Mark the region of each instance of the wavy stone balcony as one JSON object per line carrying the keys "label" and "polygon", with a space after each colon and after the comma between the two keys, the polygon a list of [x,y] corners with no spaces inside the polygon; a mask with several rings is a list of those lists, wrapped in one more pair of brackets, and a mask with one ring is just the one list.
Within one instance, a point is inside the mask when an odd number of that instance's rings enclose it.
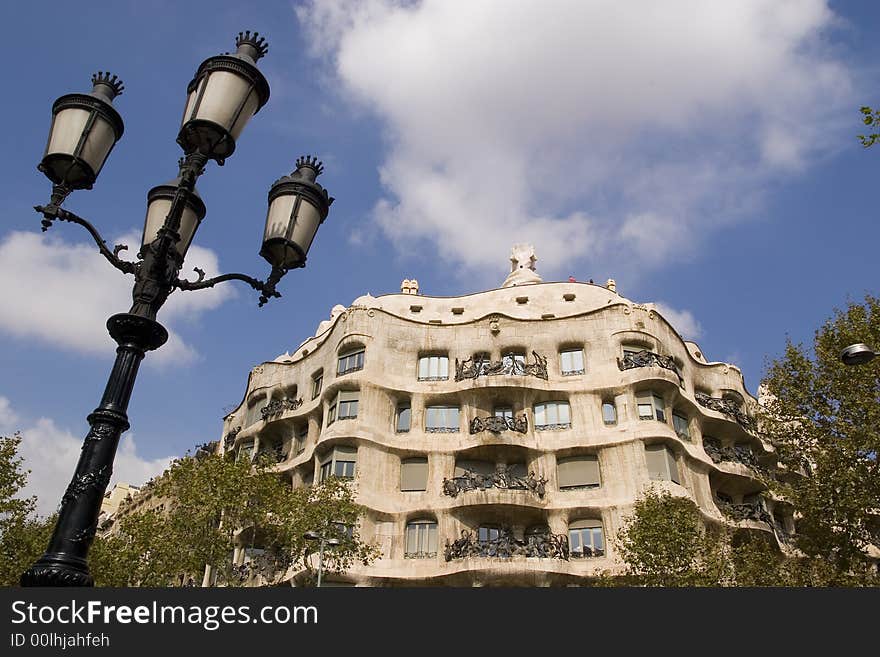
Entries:
{"label": "wavy stone balcony", "polygon": [[495,474],[482,474],[468,470],[462,475],[451,478],[443,478],[442,490],[445,495],[455,498],[460,494],[472,491],[494,488],[509,490],[528,490],[540,498],[544,497],[547,479],[543,477],[538,477],[531,471],[524,477],[517,475],[512,467],[506,466],[497,467]]}
{"label": "wavy stone balcony", "polygon": [[665,356],[646,350],[642,350],[634,353],[626,353],[623,358],[617,361],[619,370],[623,371],[636,368],[647,367],[660,367],[672,371],[678,378],[680,387],[684,385],[684,378],[673,357],[671,356]]}
{"label": "wavy stone balcony", "polygon": [[491,361],[471,358],[461,361],[456,358],[455,365],[455,382],[469,379],[476,379],[482,376],[495,376],[499,375],[518,376],[533,376],[548,381],[547,358],[532,350],[533,363],[528,363],[523,359],[512,357],[505,357],[498,361]]}
{"label": "wavy stone balcony", "polygon": [[712,397],[702,392],[696,392],[694,396],[696,401],[702,406],[720,413],[729,419],[737,423],[741,428],[750,433],[756,433],[756,424],[754,419],[746,413],[736,401],[729,399]]}
{"label": "wavy stone balcony", "polygon": [[570,556],[568,537],[562,534],[552,534],[548,528],[543,532],[529,534],[524,540],[516,539],[510,527],[502,527],[497,530],[497,534],[481,541],[471,530],[462,530],[460,538],[453,541],[446,540],[444,555],[446,561],[476,557],[512,558],[516,556],[560,559],[568,561]]}
{"label": "wavy stone balcony", "polygon": [[734,462],[739,463],[753,470],[757,470],[760,466],[756,457],[751,449],[743,446],[732,446],[724,447],[716,440],[703,440],[703,449],[713,462],[717,464],[725,462]]}
{"label": "wavy stone balcony", "polygon": [[264,407],[260,408],[261,417],[263,421],[268,421],[282,414],[287,411],[293,411],[299,409],[303,404],[303,400],[301,396],[299,399],[295,399],[285,398],[272,400]]}
{"label": "wavy stone balcony", "polygon": [[736,521],[749,520],[766,523],[772,525],[773,521],[771,516],[764,506],[762,502],[744,503],[734,504],[716,499],[716,504],[721,512],[730,519]]}
{"label": "wavy stone balcony", "polygon": [[474,417],[469,426],[469,431],[471,435],[484,431],[488,431],[492,433],[501,433],[505,431],[512,431],[524,434],[528,431],[528,419],[526,414],[512,417],[502,416]]}

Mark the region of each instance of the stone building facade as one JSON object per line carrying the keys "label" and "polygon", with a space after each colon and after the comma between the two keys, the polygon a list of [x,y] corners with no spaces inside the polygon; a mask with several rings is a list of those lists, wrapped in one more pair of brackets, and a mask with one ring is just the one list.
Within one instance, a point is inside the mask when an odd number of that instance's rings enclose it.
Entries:
{"label": "stone building facade", "polygon": [[400,294],[359,297],[349,308],[339,306],[298,349],[252,369],[242,404],[225,418],[220,450],[237,450],[241,457],[264,451],[276,454],[278,472],[298,488],[332,475],[352,478],[365,513],[358,528],[362,538],[381,547],[381,557],[369,566],[356,566],[335,582],[359,585],[564,585],[584,583],[601,571],[620,571],[611,539],[648,486],[693,499],[708,522],[768,533],[784,544],[793,528],[792,509],[768,496],[754,473],[757,466],[776,467],[775,454],[756,434],[750,408],[755,404],[736,365],[708,361],[696,343],[684,340],[652,304],[635,303],[619,295],[612,279],[604,285],[578,282],[543,282],[535,270],[532,248],[514,247],[510,274],[501,288],[458,297],[430,297],[419,293],[417,280],[405,280]]}

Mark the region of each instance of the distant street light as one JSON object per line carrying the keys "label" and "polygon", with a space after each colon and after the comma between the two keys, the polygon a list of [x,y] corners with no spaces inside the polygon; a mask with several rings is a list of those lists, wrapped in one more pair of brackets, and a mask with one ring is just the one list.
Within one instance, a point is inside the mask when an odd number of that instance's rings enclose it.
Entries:
{"label": "distant street light", "polygon": [[840,358],[843,363],[849,366],[853,366],[863,364],[869,362],[874,359],[877,355],[868,345],[861,343],[857,343],[848,346],[841,351]]}
{"label": "distant street light", "polygon": [[317,587],[321,587],[323,568],[323,554],[325,545],[332,546],[337,546],[341,544],[341,541],[337,538],[328,538],[323,535],[313,531],[310,531],[305,533],[303,537],[307,540],[312,541],[320,541],[319,552]]}
{"label": "distant street light", "polygon": [[53,105],[50,133],[43,159],[38,167],[53,183],[50,204],[34,208],[42,215],[43,232],[56,220],[75,223],[85,228],[96,242],[101,253],[116,269],[134,276],[133,304],[129,312],[112,316],[106,323],[110,334],[118,344],[117,356],[99,407],[87,417],[90,426],[73,479],[62,497],[57,521],[46,553],[21,578],[22,586],[90,586],[94,584],[86,558],[96,530],[101,502],[112,472],[119,436],[130,426],[126,412],[140,363],[146,352],[160,347],[169,339],[166,329],[156,321],[157,313],[172,291],[205,289],[227,280],[243,280],[260,293],[260,307],[273,297],[281,297],[275,286],[289,270],[305,266],[308,250],[334,199],[315,181],[324,166],[311,156],[299,158],[295,172],[276,181],[270,188],[261,255],[272,267],[266,282],[241,274],[226,274],[205,280],[205,273],[196,268],[197,281],[178,278],[184,257],[207,210],[194,185],[210,159],[222,165],[233,153],[242,129],[269,99],[269,85],[255,63],[269,51],[264,37],[250,31],[238,34],[236,53],[213,56],[204,61],[187,87],[187,98],[177,141],[183,151],[177,178],[148,191],[143,236],[136,263],[118,258],[122,245],[109,249],[92,223],[60,207],[74,190],[91,189],[110,152],[123,133],[123,120],[111,103],[124,89],[118,77],[102,71],[92,77],[93,89],[89,94],[73,93],[58,98]]}

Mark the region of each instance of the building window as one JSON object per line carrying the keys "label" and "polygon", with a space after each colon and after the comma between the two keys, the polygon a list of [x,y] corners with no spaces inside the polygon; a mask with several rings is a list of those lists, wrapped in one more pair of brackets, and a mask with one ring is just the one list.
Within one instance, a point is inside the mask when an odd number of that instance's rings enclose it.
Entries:
{"label": "building window", "polygon": [[414,457],[401,460],[400,491],[425,491],[427,487],[428,465],[428,461],[427,457]]}
{"label": "building window", "polygon": [[359,391],[340,391],[328,410],[328,426],[336,420],[352,419],[357,417],[358,411],[358,401]]}
{"label": "building window", "polygon": [[674,452],[665,445],[646,445],[645,450],[646,462],[651,480],[666,481],[671,481],[679,485],[680,481],[677,464]]}
{"label": "building window", "polygon": [[323,482],[331,476],[347,479],[354,479],[357,456],[357,447],[337,446],[327,454],[321,462],[319,474],[319,483]]}
{"label": "building window", "polygon": [[354,371],[363,369],[364,361],[365,348],[360,347],[356,350],[340,355],[338,360],[337,375],[342,375]]}
{"label": "building window", "polygon": [[245,460],[250,461],[254,451],[254,442],[249,440],[248,442],[242,443],[239,448],[238,457],[239,460]]}
{"label": "building window", "polygon": [[501,530],[499,526],[491,525],[484,525],[479,527],[477,533],[478,543],[482,546],[484,550],[483,554],[485,554],[485,550],[492,542],[497,542],[501,534]]}
{"label": "building window", "polygon": [[639,419],[646,420],[656,419],[658,421],[665,422],[665,410],[663,398],[652,391],[638,393],[636,397]]}
{"label": "building window", "polygon": [[323,375],[323,370],[320,370],[314,374],[312,378],[312,391],[311,398],[316,399],[320,394],[322,389]]}
{"label": "building window", "polygon": [[304,452],[305,448],[306,441],[308,436],[308,426],[306,425],[297,431],[294,440],[294,454],[298,455]]}
{"label": "building window", "polygon": [[406,542],[405,549],[405,558],[433,558],[437,556],[438,546],[438,528],[436,520],[411,520],[406,526],[405,538]]}
{"label": "building window", "polygon": [[456,461],[454,472],[454,478],[469,477],[475,474],[476,485],[485,488],[492,488],[492,477],[496,471],[496,467],[494,463],[489,461],[460,459]]}
{"label": "building window", "polygon": [[599,465],[597,457],[593,455],[584,455],[557,460],[557,477],[559,490],[568,490],[599,487],[601,483]]}
{"label": "building window", "polygon": [[456,406],[428,406],[426,410],[425,431],[435,433],[450,433],[459,431],[459,408]]}
{"label": "building window", "polygon": [[411,407],[408,403],[404,404],[398,405],[396,412],[396,433],[406,433],[410,431],[411,425]]}
{"label": "building window", "polygon": [[492,414],[496,417],[512,420],[514,416],[513,413],[513,409],[510,407],[495,407]]}
{"label": "building window", "polygon": [[568,402],[562,401],[558,402],[548,402],[534,405],[535,429],[540,431],[545,430],[567,429],[571,427],[571,421],[570,408]]}
{"label": "building window", "polygon": [[506,373],[520,373],[524,372],[526,357],[525,352],[517,351],[510,351],[502,356],[502,364]]}
{"label": "building window", "polygon": [[594,519],[585,519],[569,523],[569,540],[571,557],[576,558],[599,557],[604,556],[604,542],[602,522]]}
{"label": "building window", "polygon": [[690,441],[691,439],[689,428],[689,421],[687,417],[677,412],[673,412],[673,423],[674,429],[679,438],[686,441]]}
{"label": "building window", "polygon": [[419,359],[418,372],[418,381],[439,381],[448,379],[448,370],[449,360],[447,355],[432,355],[430,356],[424,356]]}
{"label": "building window", "polygon": [[604,424],[609,426],[617,424],[617,413],[615,404],[612,402],[602,402],[602,415]]}
{"label": "building window", "polygon": [[562,374],[567,376],[584,374],[584,353],[582,349],[568,350],[560,352],[561,366],[561,370]]}

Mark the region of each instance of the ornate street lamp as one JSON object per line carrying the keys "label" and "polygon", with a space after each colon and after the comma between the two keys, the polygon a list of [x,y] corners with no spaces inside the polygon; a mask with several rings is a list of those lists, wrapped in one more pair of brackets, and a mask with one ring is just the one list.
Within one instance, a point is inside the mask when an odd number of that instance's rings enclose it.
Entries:
{"label": "ornate street lamp", "polygon": [[207,210],[194,185],[210,159],[221,165],[234,152],[236,141],[250,118],[269,100],[269,85],[255,64],[268,50],[265,39],[257,33],[243,32],[236,39],[237,53],[211,57],[202,63],[188,87],[185,109],[177,141],[184,153],[176,179],[149,190],[143,236],[137,263],[119,259],[120,244],[111,251],[91,223],[60,206],[72,191],[91,188],[116,142],[123,135],[123,121],[111,102],[124,90],[120,79],[102,71],[92,77],[92,93],[64,95],[53,104],[53,118],[46,150],[38,168],[54,183],[50,204],[34,208],[43,215],[42,230],[47,230],[56,219],[81,225],[92,235],[105,259],[122,272],[134,275],[133,302],[130,312],[113,315],[106,323],[110,334],[119,345],[115,362],[99,407],[87,417],[90,427],[72,480],[61,500],[58,518],[47,552],[20,577],[22,586],[90,586],[94,583],[87,566],[87,554],[95,534],[101,502],[111,475],[120,434],[129,428],[127,409],[139,366],[146,352],[163,346],[169,333],[155,318],[171,291],[204,289],[228,280],[243,280],[260,293],[259,306],[280,295],[275,286],[290,269],[304,266],[310,246],[334,199],[315,180],[324,167],[311,156],[298,159],[296,171],[276,182],[270,190],[264,241],[260,253],[272,266],[266,282],[241,274],[226,274],[206,280],[198,268],[196,282],[178,278],[184,257]]}

